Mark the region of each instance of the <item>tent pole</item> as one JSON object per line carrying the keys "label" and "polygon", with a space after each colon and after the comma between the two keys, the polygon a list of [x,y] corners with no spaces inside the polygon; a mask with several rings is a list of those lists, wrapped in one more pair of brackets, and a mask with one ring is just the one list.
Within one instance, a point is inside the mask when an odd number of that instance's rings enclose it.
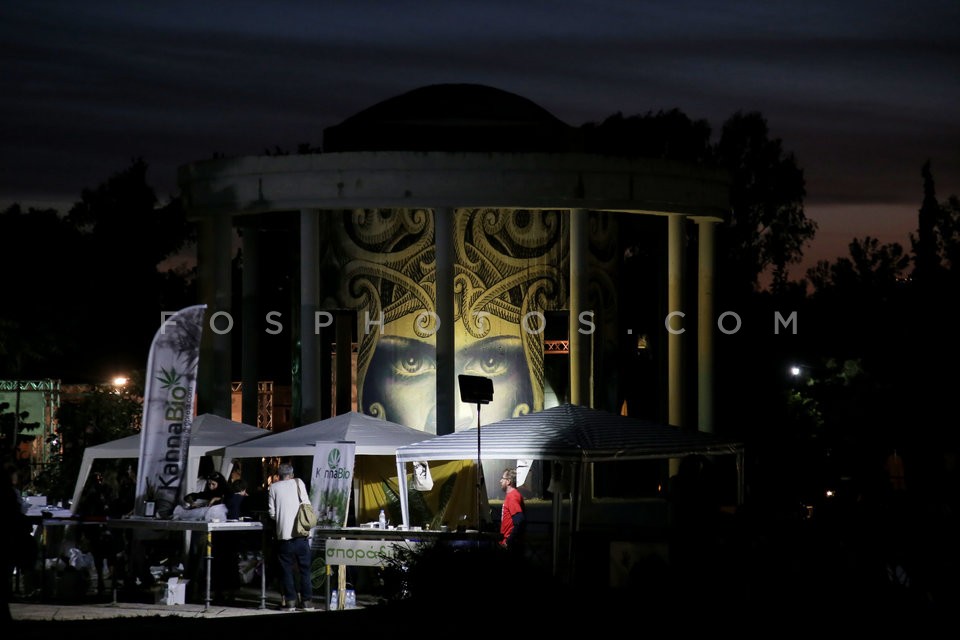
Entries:
{"label": "tent pole", "polygon": [[477,459],[476,482],[476,501],[477,527],[478,531],[482,529],[480,516],[481,506],[481,475],[482,471],[481,460],[481,430],[480,417],[481,403],[477,402]]}
{"label": "tent pole", "polygon": [[574,539],[578,526],[580,495],[583,485],[581,475],[583,467],[583,462],[579,461],[575,463],[573,478],[573,485],[570,500],[570,514],[568,526],[568,549],[567,572],[567,579],[572,583],[574,579],[574,557],[575,553],[574,544]]}
{"label": "tent pole", "polygon": [[562,494],[559,487],[553,492],[552,500],[553,526],[552,536],[553,576],[556,577],[559,575],[559,554],[560,538],[559,531],[562,512]]}
{"label": "tent pole", "polygon": [[402,522],[405,528],[409,528],[410,524],[409,513],[409,507],[408,486],[406,474],[406,462],[396,461],[398,480],[398,487],[401,506],[401,512]]}

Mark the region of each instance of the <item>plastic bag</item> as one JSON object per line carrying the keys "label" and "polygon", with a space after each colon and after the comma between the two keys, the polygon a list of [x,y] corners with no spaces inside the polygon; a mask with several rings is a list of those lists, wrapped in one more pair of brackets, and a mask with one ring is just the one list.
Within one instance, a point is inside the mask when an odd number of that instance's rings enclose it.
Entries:
{"label": "plastic bag", "polygon": [[433,486],[433,482],[428,463],[424,461],[414,461],[413,486],[415,490],[423,492],[432,490]]}

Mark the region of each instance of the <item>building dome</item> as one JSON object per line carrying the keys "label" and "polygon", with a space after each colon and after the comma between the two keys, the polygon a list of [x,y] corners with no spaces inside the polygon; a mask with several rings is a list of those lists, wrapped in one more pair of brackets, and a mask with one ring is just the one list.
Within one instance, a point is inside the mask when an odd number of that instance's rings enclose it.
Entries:
{"label": "building dome", "polygon": [[376,104],[324,131],[324,152],[370,151],[454,151],[541,152],[570,150],[574,129],[532,101],[512,93],[483,85],[469,84],[439,84],[419,88]]}

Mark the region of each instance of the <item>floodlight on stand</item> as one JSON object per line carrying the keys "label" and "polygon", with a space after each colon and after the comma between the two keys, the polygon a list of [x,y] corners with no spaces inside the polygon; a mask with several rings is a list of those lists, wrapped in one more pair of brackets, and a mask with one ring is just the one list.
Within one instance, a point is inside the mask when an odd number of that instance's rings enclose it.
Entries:
{"label": "floodlight on stand", "polygon": [[490,403],[493,398],[493,384],[490,378],[460,374],[458,378],[461,402],[477,403],[477,482],[476,491],[477,507],[476,511],[478,531],[481,526],[480,508],[481,502],[481,475],[482,471],[481,454],[480,405]]}

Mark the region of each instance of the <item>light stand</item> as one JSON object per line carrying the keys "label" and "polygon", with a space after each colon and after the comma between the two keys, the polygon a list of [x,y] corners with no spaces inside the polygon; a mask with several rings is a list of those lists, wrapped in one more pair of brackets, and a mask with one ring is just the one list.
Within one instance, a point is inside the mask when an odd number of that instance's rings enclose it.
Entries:
{"label": "light stand", "polygon": [[477,403],[477,463],[476,502],[477,525],[479,531],[481,526],[480,506],[482,502],[481,476],[482,472],[481,457],[481,440],[480,409],[481,405],[489,403],[493,397],[493,387],[492,380],[486,377],[461,374],[458,377],[459,387],[462,403]]}

